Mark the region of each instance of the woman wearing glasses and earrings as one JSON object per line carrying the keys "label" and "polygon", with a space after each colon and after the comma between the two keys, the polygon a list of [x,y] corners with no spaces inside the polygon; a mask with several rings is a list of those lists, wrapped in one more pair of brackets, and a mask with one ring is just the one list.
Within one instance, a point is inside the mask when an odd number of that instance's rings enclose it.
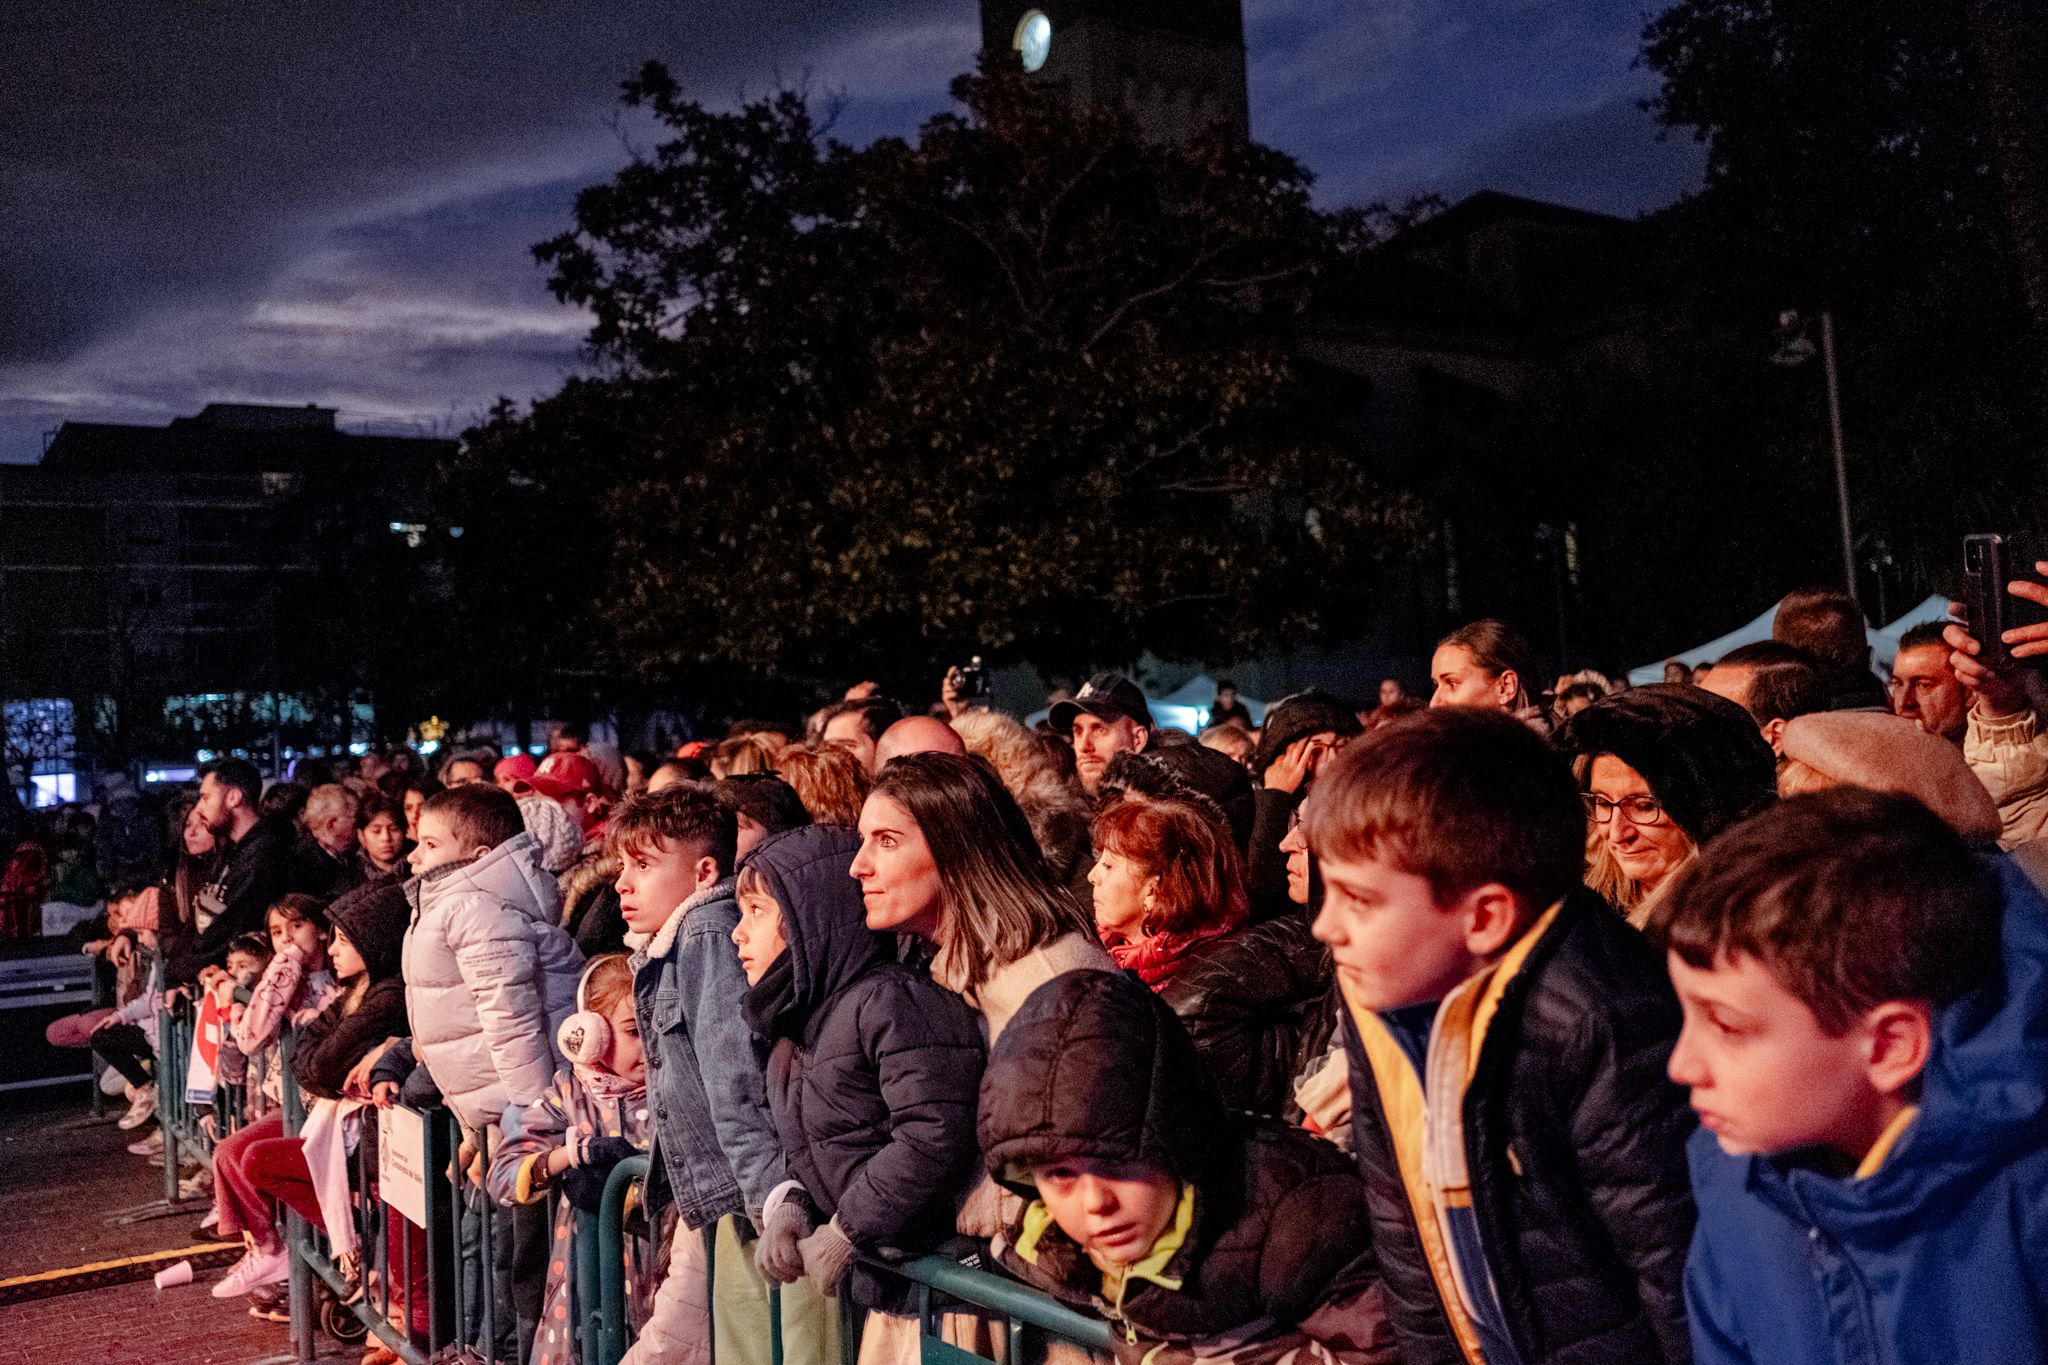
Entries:
{"label": "woman wearing glasses and earrings", "polygon": [[1588,885],[1603,894],[1639,928],[1647,922],[1660,894],[1703,844],[1724,828],[1775,800],[1775,757],[1743,708],[1689,684],[1660,684],[1606,696],[1570,718],[1557,733],[1557,743],[1573,756],[1588,814]]}

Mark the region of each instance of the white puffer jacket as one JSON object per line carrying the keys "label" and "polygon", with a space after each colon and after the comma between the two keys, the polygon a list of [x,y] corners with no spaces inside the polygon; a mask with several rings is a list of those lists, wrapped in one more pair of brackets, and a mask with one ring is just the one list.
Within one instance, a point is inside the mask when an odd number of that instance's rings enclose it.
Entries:
{"label": "white puffer jacket", "polygon": [[582,958],[559,924],[560,898],[555,878],[544,870],[540,844],[524,832],[471,862],[433,869],[405,885],[414,913],[404,941],[403,974],[415,1053],[465,1127],[477,1131],[499,1121],[507,1104],[525,1106],[545,1093],[559,1064],[555,1041],[558,1024],[573,1011]]}

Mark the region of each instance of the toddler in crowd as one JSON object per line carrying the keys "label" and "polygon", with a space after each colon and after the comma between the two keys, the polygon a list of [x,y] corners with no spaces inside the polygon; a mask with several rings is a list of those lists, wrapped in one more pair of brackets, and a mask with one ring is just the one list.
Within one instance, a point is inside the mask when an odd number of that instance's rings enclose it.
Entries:
{"label": "toddler in crowd", "polygon": [[923,971],[898,962],[895,935],[868,929],[861,887],[850,874],[861,837],[844,826],[808,826],[769,836],[747,855],[738,882],[740,920],[731,937],[748,984],[744,1014],[756,1034],[772,1043],[767,1091],[793,1185],[779,1191],[759,1249],[762,1267],[785,1284],[805,1275],[827,1294],[838,1294],[844,1279],[855,1302],[894,1317],[871,1316],[862,1334],[862,1360],[917,1359],[916,1334],[910,1327],[908,1289],[852,1265],[854,1252],[930,1251],[952,1238],[956,1211],[975,1171],[974,1106],[984,1058],[978,1020],[960,996],[935,984]]}
{"label": "toddler in crowd", "polygon": [[[415,912],[404,939],[403,973],[413,1052],[465,1129],[465,1145],[487,1169],[505,1108],[528,1106],[547,1092],[557,1069],[555,1030],[574,1009],[581,957],[560,924],[560,890],[511,795],[491,785],[469,784],[436,792],[420,809],[417,845],[408,857],[415,876],[403,886]],[[545,1216],[537,1205],[495,1212],[492,1241],[497,1303],[512,1307],[496,1316],[498,1355],[523,1355],[536,1330],[545,1283]]]}
{"label": "toddler in crowd", "polygon": [[1032,1285],[1107,1318],[1118,1333],[1118,1359],[1130,1362],[1394,1362],[1395,1354],[1382,1300],[1363,1183],[1341,1150],[1281,1121],[1226,1110],[1207,1068],[1170,1007],[1129,974],[1081,972],[1056,977],[1030,995],[993,1048],[981,1086],[979,1129],[983,1160],[994,1177],[1031,1201],[994,1244],[1000,1264]]}
{"label": "toddler in crowd", "polygon": [[2005,858],[1975,858],[1949,826],[1909,797],[1841,788],[1789,799],[1723,834],[1679,880],[1650,929],[1663,940],[1686,1020],[1669,1068],[1701,1117],[1689,1151],[1699,1219],[1685,1281],[1695,1360],[1704,1364],[2048,1360],[2048,902]]}
{"label": "toddler in crowd", "polygon": [[1306,804],[1304,834],[1325,888],[1313,932],[1331,947],[1343,996],[1354,1153],[1362,1171],[1392,1324],[1404,1361],[1536,1365],[1650,1365],[1689,1357],[1681,1278],[1694,1216],[1683,1156],[1693,1117],[1663,1071],[1681,1024],[1678,1004],[1654,946],[1582,885],[1587,819],[1568,761],[1529,727],[1504,713],[1452,705],[1415,715],[1356,739],[1321,774]]}
{"label": "toddler in crowd", "polygon": [[624,954],[605,954],[589,961],[579,986],[577,1011],[562,1026],[557,1039],[568,1064],[559,1070],[547,1093],[527,1107],[506,1109],[503,1135],[489,1172],[490,1195],[502,1203],[531,1204],[560,1189],[549,1255],[550,1272],[530,1365],[576,1365],[578,1328],[569,1277],[578,1210],[596,1213],[611,1170],[622,1158],[647,1149],[654,1132],[647,1101],[645,1060],[635,1013],[631,970]]}

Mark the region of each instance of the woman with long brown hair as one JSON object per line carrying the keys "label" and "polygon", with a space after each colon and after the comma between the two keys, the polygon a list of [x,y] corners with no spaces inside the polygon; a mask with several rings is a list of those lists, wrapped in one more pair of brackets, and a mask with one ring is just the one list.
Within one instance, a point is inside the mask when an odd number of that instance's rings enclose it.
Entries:
{"label": "woman with long brown hair", "polygon": [[991,1043],[1033,989],[1067,970],[1115,970],[1080,905],[1053,878],[1022,810],[985,762],[954,754],[922,753],[897,758],[884,767],[860,814],[861,847],[850,869],[862,887],[868,927],[913,935],[934,948],[933,978],[965,999],[983,1015]]}

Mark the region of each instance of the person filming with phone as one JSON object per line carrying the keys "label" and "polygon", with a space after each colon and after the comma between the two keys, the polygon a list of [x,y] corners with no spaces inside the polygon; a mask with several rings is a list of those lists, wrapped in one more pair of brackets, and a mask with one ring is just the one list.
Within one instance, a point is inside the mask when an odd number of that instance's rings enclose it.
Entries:
{"label": "person filming with phone", "polygon": [[[2007,626],[1989,640],[1972,634],[1979,622],[1949,623],[1943,637],[1953,652],[1949,662],[1969,698],[1963,756],[1998,804],[2002,827],[1999,844],[2008,851],[2041,840],[2048,832],[2048,735],[2043,732],[2037,660],[2048,656],[2048,621]],[[2048,609],[2048,583],[2022,577],[2012,579],[2005,587],[2011,598]],[[1988,617],[1996,625],[2007,624],[2006,614],[1981,607],[1970,614]],[[2033,564],[2036,576],[2048,580],[2048,559]]]}

